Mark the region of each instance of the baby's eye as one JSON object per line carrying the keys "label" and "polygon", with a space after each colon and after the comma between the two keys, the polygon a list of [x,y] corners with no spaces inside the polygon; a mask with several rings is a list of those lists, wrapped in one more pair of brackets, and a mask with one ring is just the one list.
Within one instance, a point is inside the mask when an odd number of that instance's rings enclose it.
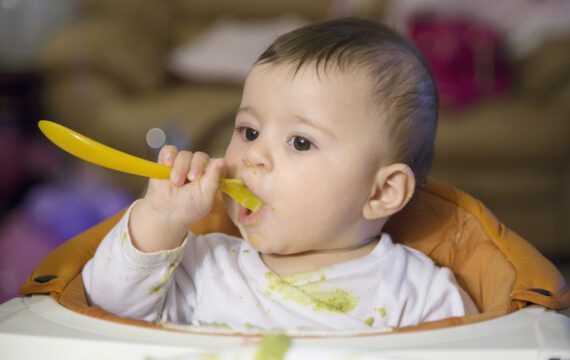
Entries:
{"label": "baby's eye", "polygon": [[238,127],[236,130],[243,136],[245,140],[249,141],[253,141],[259,136],[259,132],[256,130],[252,128],[248,127]]}
{"label": "baby's eye", "polygon": [[289,140],[289,144],[293,146],[297,151],[306,151],[310,150],[313,145],[309,140],[304,137],[300,136],[294,136]]}

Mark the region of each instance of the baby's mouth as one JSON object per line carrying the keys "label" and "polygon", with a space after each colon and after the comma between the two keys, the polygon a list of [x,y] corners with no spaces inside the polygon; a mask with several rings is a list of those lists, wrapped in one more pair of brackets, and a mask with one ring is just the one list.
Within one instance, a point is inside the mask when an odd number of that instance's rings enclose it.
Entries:
{"label": "baby's mouth", "polygon": [[239,224],[244,225],[251,225],[256,223],[260,221],[263,215],[264,211],[266,207],[262,206],[259,210],[255,212],[240,205],[238,209],[237,218]]}
{"label": "baby's mouth", "polygon": [[256,196],[250,189],[246,182],[242,179],[238,178],[231,178],[229,179],[224,179],[220,182],[221,186],[221,191],[226,194],[230,197],[238,204],[242,206],[246,207],[256,213],[263,205],[263,201]]}

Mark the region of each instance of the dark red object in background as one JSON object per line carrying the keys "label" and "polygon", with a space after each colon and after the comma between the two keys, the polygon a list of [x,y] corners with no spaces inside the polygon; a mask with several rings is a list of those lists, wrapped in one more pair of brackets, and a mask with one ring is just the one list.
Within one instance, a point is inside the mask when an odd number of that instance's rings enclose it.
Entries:
{"label": "dark red object in background", "polygon": [[444,18],[437,16],[424,16],[413,19],[409,25],[409,33],[411,39],[421,51],[431,67],[440,95],[440,102],[443,108],[460,108],[473,103],[484,97],[505,94],[510,88],[510,74],[507,60],[504,54],[500,37],[492,28],[468,19]]}

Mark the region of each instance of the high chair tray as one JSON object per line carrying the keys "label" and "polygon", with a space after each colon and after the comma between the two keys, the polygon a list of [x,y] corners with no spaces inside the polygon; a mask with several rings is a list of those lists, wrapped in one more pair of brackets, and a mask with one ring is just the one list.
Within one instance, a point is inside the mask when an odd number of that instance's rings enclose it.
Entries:
{"label": "high chair tray", "polygon": [[[80,314],[65,308],[48,295],[35,295],[30,297],[14,298],[0,306],[0,359],[148,359],[266,359],[259,354],[259,342],[262,337],[253,334],[233,333],[223,330],[162,330],[111,322]],[[372,329],[368,332],[340,332],[298,333],[290,336],[290,344],[284,358],[290,359],[476,359],[524,360],[529,359],[570,359],[570,318],[554,311],[535,305],[495,319],[467,325],[407,333],[389,333]]]}

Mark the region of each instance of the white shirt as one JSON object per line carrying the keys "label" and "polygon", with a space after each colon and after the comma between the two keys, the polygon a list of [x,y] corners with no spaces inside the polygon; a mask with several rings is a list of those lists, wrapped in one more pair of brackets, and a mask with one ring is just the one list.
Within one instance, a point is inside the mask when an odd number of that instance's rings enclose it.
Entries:
{"label": "white shirt", "polygon": [[435,266],[431,259],[420,252],[399,244],[394,244],[388,234],[383,234],[377,246],[367,256],[313,271],[280,277],[267,268],[254,248],[241,239],[218,233],[197,236],[189,233],[181,246],[172,250],[149,253],[140,252],[132,245],[128,230],[129,210],[99,245],[95,255],[86,265],[83,271],[83,278],[89,301],[94,305],[121,316],[153,321],[162,321],[188,324],[195,323],[221,325],[240,328],[253,326],[263,329],[285,329],[353,330],[374,327],[400,327],[455,316],[462,316],[473,307],[469,299],[462,299],[462,292],[449,269]]}

